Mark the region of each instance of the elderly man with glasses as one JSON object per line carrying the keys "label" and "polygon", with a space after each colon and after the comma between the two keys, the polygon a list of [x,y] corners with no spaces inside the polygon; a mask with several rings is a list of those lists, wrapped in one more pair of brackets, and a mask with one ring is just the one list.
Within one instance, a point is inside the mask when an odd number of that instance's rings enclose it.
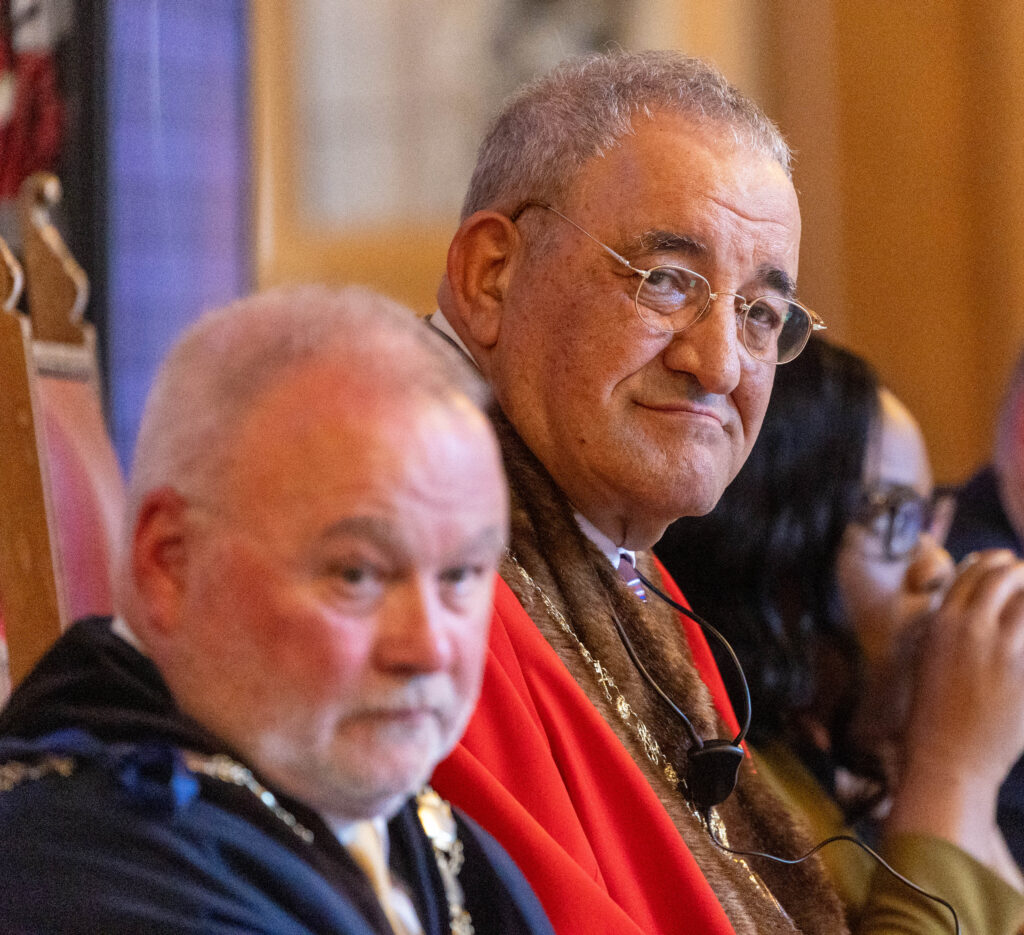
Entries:
{"label": "elderly man with glasses", "polygon": [[482,144],[430,323],[471,357],[489,382],[512,495],[511,540],[500,574],[482,697],[463,742],[435,773],[435,784],[497,836],[525,870],[560,935],[571,933],[746,935],[795,932],[834,935],[848,930],[836,897],[814,860],[789,868],[725,850],[766,851],[793,858],[810,846],[743,755],[741,731],[700,628],[668,605],[684,599],[648,551],[672,520],[709,511],[745,461],[764,417],[776,367],[795,358],[822,320],[795,298],[801,221],[786,143],[761,111],[706,64],[673,52],[613,53],[571,60],[512,96]]}

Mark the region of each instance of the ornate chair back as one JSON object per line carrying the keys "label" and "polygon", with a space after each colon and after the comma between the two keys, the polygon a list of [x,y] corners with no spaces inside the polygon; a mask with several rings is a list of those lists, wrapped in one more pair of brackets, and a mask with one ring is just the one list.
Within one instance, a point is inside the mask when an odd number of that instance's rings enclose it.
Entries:
{"label": "ornate chair back", "polygon": [[0,320],[0,366],[3,388],[0,398],[0,606],[4,617],[11,681],[16,685],[70,621],[87,614],[112,612],[112,569],[124,506],[124,484],[103,416],[94,327],[81,319],[88,294],[88,279],[68,251],[48,212],[62,197],[56,176],[40,173],[28,178],[19,196],[29,320],[16,312],[21,275],[13,256],[5,255],[7,298]]}

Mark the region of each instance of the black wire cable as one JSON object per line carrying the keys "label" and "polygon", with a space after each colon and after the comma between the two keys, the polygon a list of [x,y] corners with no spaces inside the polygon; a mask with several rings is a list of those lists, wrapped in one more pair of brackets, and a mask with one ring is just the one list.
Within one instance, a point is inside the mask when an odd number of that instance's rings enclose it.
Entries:
{"label": "black wire cable", "polygon": [[859,847],[877,861],[879,865],[902,883],[920,895],[945,907],[952,916],[956,935],[962,935],[958,916],[953,906],[945,899],[925,890],[898,872],[870,846],[853,835],[845,834],[834,835],[820,842],[804,855],[796,858],[788,859],[757,851],[745,851],[732,848],[719,840],[709,816],[705,813],[704,820],[713,843],[723,851],[737,856],[761,858],[785,865],[796,865],[805,861],[829,844],[841,841],[849,842]]}
{"label": "black wire cable", "polygon": [[704,741],[696,732],[687,716],[672,700],[648,672],[638,657],[617,615],[612,607],[612,619],[628,655],[633,664],[648,684],[675,713],[684,725],[694,747],[701,750],[704,746]]}
{"label": "black wire cable", "polygon": [[[744,716],[739,734],[731,741],[736,745],[741,744],[747,735],[752,720],[752,703],[748,684],[740,662],[729,642],[717,629],[699,615],[675,601],[645,577],[637,568],[633,570],[643,585],[661,599],[696,623],[703,629],[715,637],[727,652],[739,676],[743,691],[744,709]],[[655,686],[656,691],[664,698],[664,692]]]}
{"label": "black wire cable", "polygon": [[[945,907],[952,915],[955,935],[962,935],[959,919],[953,906],[946,900],[923,889],[898,872],[871,847],[853,835],[843,834],[832,836],[820,842],[803,856],[789,859],[757,851],[742,851],[730,847],[719,840],[709,816],[706,812],[703,820],[713,844],[722,850],[736,856],[761,858],[785,865],[796,865],[807,860],[827,845],[841,841],[851,842],[876,860],[878,864],[894,877],[916,893]],[[717,639],[727,652],[739,674],[744,696],[745,715],[740,732],[732,743],[739,745],[747,734],[752,718],[752,707],[749,689],[742,667],[734,651],[724,635],[700,616],[671,598],[634,568],[634,572],[644,587],[694,622]],[[668,697],[647,672],[638,659],[616,616],[612,614],[616,627],[631,659],[644,678],[664,701],[677,713],[692,736],[694,732],[689,720]],[[702,748],[703,744],[698,738],[695,745]]]}

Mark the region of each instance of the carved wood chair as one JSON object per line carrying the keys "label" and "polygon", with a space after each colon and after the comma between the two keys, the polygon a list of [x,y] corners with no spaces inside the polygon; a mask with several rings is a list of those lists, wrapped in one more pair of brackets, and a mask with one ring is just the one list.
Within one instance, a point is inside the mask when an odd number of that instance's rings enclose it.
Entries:
{"label": "carved wood chair", "polygon": [[0,273],[0,295],[7,295],[0,317],[0,554],[0,606],[6,630],[11,682],[17,684],[69,622],[81,616],[112,611],[112,570],[124,505],[124,484],[103,417],[94,328],[82,320],[89,284],[50,219],[50,209],[61,200],[60,184],[54,176],[40,172],[27,180],[19,197],[29,318],[16,313],[21,274],[9,250],[2,258],[6,273]]}

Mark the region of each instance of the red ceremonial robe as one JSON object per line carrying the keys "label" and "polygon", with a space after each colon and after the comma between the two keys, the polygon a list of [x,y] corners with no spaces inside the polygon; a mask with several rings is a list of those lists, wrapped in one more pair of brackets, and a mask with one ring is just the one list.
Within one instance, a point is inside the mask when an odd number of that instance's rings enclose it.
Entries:
{"label": "red ceremonial robe", "polygon": [[[497,837],[529,879],[559,935],[733,935],[733,929],[718,900],[644,774],[504,582],[499,578],[481,698],[463,740],[435,772],[432,785]],[[708,645],[697,624],[680,617],[694,662],[727,726],[738,732],[735,716]],[[682,604],[686,599],[659,565],[667,592]]]}

